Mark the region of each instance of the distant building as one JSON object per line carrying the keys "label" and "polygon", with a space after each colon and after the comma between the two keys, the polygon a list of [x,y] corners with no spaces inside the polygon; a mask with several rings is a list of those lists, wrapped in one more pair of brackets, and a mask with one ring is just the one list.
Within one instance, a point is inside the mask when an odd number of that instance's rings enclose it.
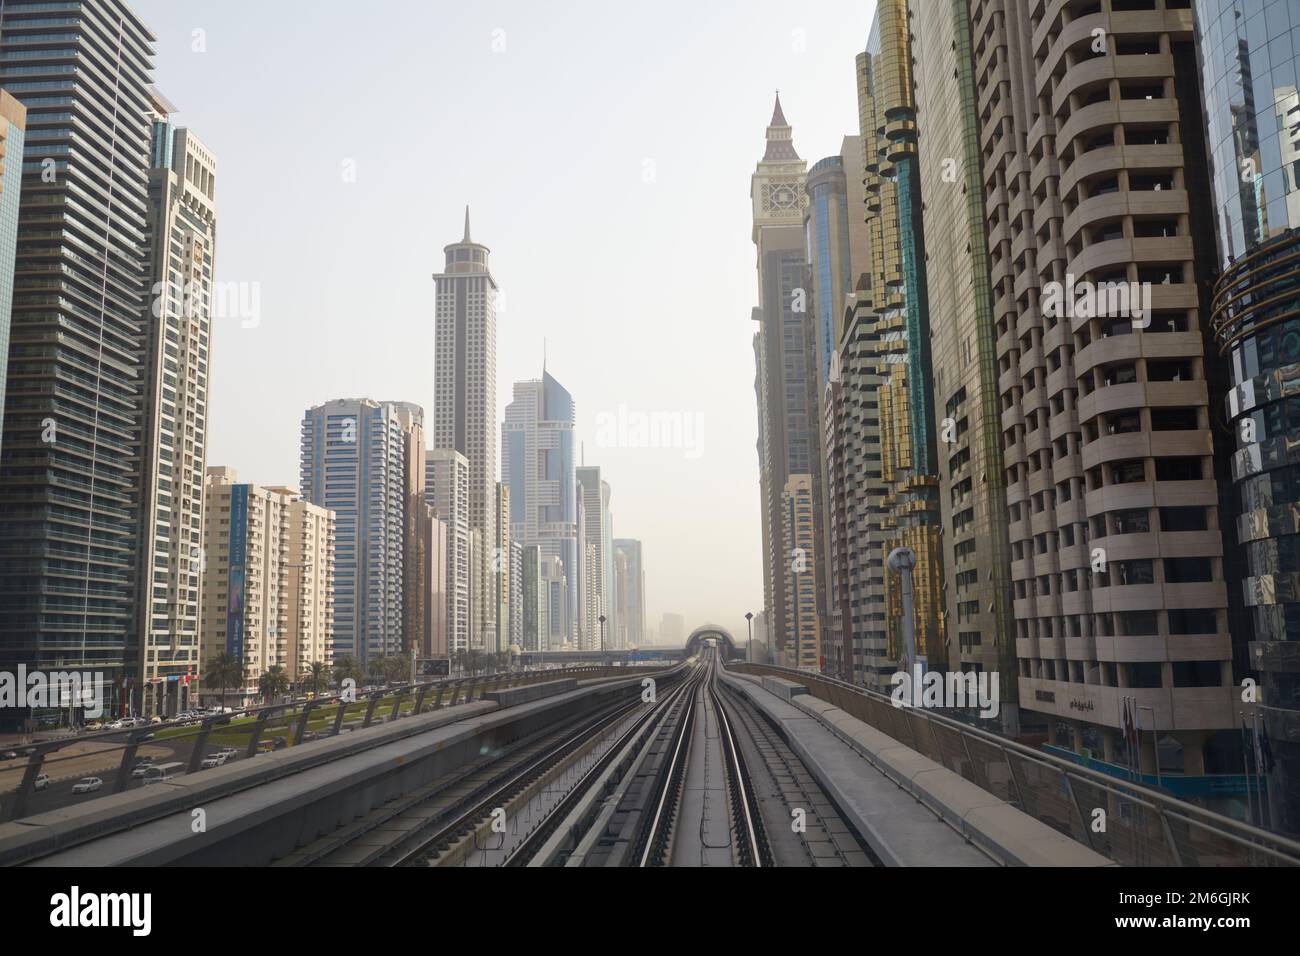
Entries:
{"label": "distant building", "polygon": [[614,584],[617,631],[615,646],[621,648],[641,647],[647,644],[645,596],[645,579],[642,542],[634,539],[617,539],[613,541],[615,565],[614,574]]}
{"label": "distant building", "polygon": [[445,269],[436,275],[434,447],[459,451],[469,463],[469,529],[479,531],[481,546],[476,552],[474,586],[485,590],[471,613],[475,629],[472,645],[480,649],[496,643],[496,613],[492,559],[496,538],[495,530],[497,469],[496,324],[497,285],[489,269],[490,249],[471,240],[469,212],[466,208],[463,240],[445,247]]}
{"label": "distant building", "polygon": [[816,550],[815,523],[815,500],[812,476],[791,476],[786,484],[783,496],[783,536],[792,549],[791,573],[786,576],[787,640],[780,653],[785,666],[821,671],[821,654],[821,639],[816,599],[821,557]]}
{"label": "distant building", "polygon": [[354,399],[333,401],[308,410],[303,418],[300,469],[303,495],[311,502],[336,512],[337,554],[337,589],[335,613],[335,652],[338,657],[351,656],[363,665],[375,658],[403,653],[409,623],[404,614],[406,518],[409,502],[408,431],[412,424],[411,407],[400,403]]}
{"label": "distant building", "polygon": [[602,479],[601,469],[595,465],[576,468],[576,478],[579,490],[579,507],[583,514],[585,536],[584,543],[590,555],[589,562],[590,572],[584,582],[588,590],[589,624],[594,646],[599,648],[602,640],[602,626],[598,620],[602,615],[606,618],[603,638],[606,649],[615,648],[614,638],[617,632],[616,614],[613,599],[613,546],[610,484]]}
{"label": "distant building", "polygon": [[[210,466],[207,471],[203,550],[205,555],[200,654],[205,663],[221,652],[230,653],[244,664],[245,682],[239,689],[248,699],[257,693],[259,677],[272,667],[281,666],[291,683],[304,679],[312,663],[333,664],[333,607],[335,587],[335,517],[331,511],[309,503],[291,489],[239,483],[234,469]],[[194,687],[182,685],[174,699],[181,710],[198,702]]]}
{"label": "distant building", "polygon": [[470,467],[464,455],[449,449],[434,449],[426,452],[426,502],[434,508],[439,518],[446,526],[447,547],[446,576],[447,628],[449,655],[471,648],[470,604],[471,598],[471,545],[469,519]]}
{"label": "distant building", "polygon": [[510,489],[511,538],[523,545],[539,545],[543,558],[554,558],[562,564],[561,571],[549,570],[565,580],[566,589],[564,608],[551,607],[552,623],[562,619],[566,629],[562,636],[552,633],[547,638],[574,642],[583,623],[578,588],[582,576],[579,562],[577,481],[574,434],[576,414],[572,395],[545,370],[541,379],[514,383],[514,400],[506,407],[502,446],[502,480]]}
{"label": "distant building", "polygon": [[663,613],[661,620],[658,637],[659,644],[663,646],[670,646],[685,645],[686,635],[684,619],[681,615],[673,613]]}

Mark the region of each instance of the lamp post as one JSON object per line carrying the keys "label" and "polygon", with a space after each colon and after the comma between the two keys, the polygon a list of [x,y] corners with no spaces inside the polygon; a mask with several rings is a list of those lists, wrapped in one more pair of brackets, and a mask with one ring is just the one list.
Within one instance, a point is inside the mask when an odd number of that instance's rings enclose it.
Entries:
{"label": "lamp post", "polygon": [[600,626],[601,656],[602,654],[602,666],[608,666],[605,656],[605,625],[607,620],[606,616],[602,614],[598,619]]}
{"label": "lamp post", "polygon": [[896,548],[888,557],[887,566],[899,577],[902,600],[902,639],[904,659],[904,669],[910,682],[912,678],[912,670],[917,660],[914,617],[914,598],[912,572],[916,565],[916,554],[911,548]]}
{"label": "lamp post", "polygon": [[747,612],[745,616],[747,623],[748,633],[747,656],[747,662],[753,664],[753,659],[752,646],[753,642],[752,623],[754,616],[752,612]]}

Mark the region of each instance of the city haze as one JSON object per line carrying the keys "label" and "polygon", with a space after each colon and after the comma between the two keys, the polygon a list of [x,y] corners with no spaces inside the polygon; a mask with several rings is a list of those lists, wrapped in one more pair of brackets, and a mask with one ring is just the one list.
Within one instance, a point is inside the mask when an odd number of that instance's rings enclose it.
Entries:
{"label": "city haze", "polygon": [[[299,422],[306,408],[343,396],[412,401],[433,409],[433,280],[445,245],[460,240],[465,204],[470,205],[474,240],[488,244],[504,298],[498,329],[498,424],[515,380],[539,377],[543,365],[574,394],[586,463],[601,466],[612,487],[613,533],[645,542],[648,628],[658,629],[662,612],[682,613],[688,629],[710,620],[741,632],[744,611],[762,609],[752,310],[757,300],[748,187],[778,87],[800,156],[812,162],[839,151],[842,136],[857,132],[853,57],[865,45],[874,3],[816,2],[796,11],[779,2],[663,3],[633,19],[624,8],[593,2],[564,4],[375,2],[359,18],[354,4],[220,2],[182,6],[165,0],[136,0],[135,6],[158,33],[157,70],[162,90],[218,157],[218,283],[258,283],[259,319],[214,321],[209,464],[234,466],[244,481],[298,485]],[[638,415],[682,425],[674,448],[636,448]]]}

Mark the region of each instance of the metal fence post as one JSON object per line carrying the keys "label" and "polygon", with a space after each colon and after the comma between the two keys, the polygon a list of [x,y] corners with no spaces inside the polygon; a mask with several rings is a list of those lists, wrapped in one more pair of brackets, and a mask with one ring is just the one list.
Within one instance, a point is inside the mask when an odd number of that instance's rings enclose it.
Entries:
{"label": "metal fence post", "polygon": [[250,739],[246,752],[246,757],[250,758],[255,757],[262,733],[271,715],[269,708],[259,711]]}
{"label": "metal fence post", "polygon": [[1182,867],[1188,865],[1184,861],[1173,834],[1164,810],[1157,805],[1156,809],[1159,815],[1164,836],[1174,860],[1177,866]]}
{"label": "metal fence post", "polygon": [[419,685],[419,687],[413,711],[413,716],[418,716],[422,713],[424,701],[431,686],[430,684]]}
{"label": "metal fence post", "polygon": [[382,694],[376,694],[369,699],[367,710],[363,725],[363,729],[371,726],[374,713],[382,698]]}
{"label": "metal fence post", "polygon": [[217,718],[205,718],[199,733],[194,744],[186,773],[196,773],[200,768],[203,751],[210,736],[212,726]]}
{"label": "metal fence post", "polygon": [[141,742],[147,731],[132,731],[129,736],[118,771],[117,777],[114,786],[114,793],[120,793],[125,789],[130,777],[131,764],[134,760]]}
{"label": "metal fence post", "polygon": [[397,719],[400,712],[400,708],[406,692],[406,688],[399,688],[395,695],[393,707],[389,718],[390,722]]}
{"label": "metal fence post", "polygon": [[340,698],[338,708],[333,727],[333,736],[338,736],[341,732],[343,723],[349,703],[344,699]]}
{"label": "metal fence post", "polygon": [[16,793],[12,811],[10,819],[19,819],[26,815],[27,804],[30,794],[34,792],[35,781],[40,772],[44,761],[45,751],[39,748],[30,755],[23,779]]}
{"label": "metal fence post", "polygon": [[308,726],[310,715],[315,706],[316,700],[311,700],[305,705],[297,726],[296,732],[293,743],[296,746],[302,743]]}

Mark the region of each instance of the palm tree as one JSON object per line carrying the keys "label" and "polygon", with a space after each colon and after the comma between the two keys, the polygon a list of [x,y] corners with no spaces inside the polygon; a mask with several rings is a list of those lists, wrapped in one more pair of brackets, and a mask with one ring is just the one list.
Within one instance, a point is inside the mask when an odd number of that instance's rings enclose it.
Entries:
{"label": "palm tree", "polygon": [[282,665],[275,665],[262,674],[259,680],[259,691],[263,697],[265,703],[269,705],[274,697],[281,696],[288,690],[289,681]]}
{"label": "palm tree", "polygon": [[363,682],[364,674],[357,661],[352,656],[343,656],[335,660],[333,671],[335,683],[341,687],[344,681],[350,679],[358,686]]}
{"label": "palm tree", "polygon": [[232,653],[223,651],[210,658],[205,667],[206,672],[203,678],[203,686],[219,689],[220,705],[224,707],[224,700],[227,688],[234,686],[244,686],[244,668],[241,660]]}
{"label": "palm tree", "polygon": [[317,661],[310,664],[302,680],[302,687],[313,695],[318,695],[322,689],[328,686],[330,679],[329,667],[323,662]]}

